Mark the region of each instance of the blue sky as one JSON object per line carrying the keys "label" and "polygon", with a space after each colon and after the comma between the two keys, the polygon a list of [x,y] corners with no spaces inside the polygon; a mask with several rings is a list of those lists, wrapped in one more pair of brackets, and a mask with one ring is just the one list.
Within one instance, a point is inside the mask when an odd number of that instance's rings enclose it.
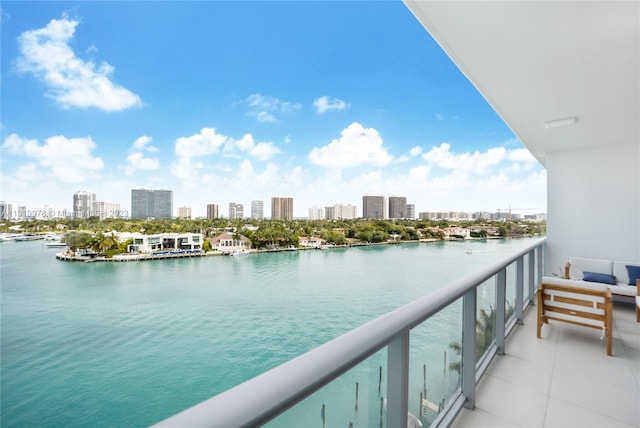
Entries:
{"label": "blue sky", "polygon": [[248,213],[252,200],[263,200],[268,217],[271,196],[294,197],[294,216],[307,217],[310,206],[356,205],[361,215],[363,195],[406,196],[418,211],[492,211],[508,207],[546,212],[546,171],[530,154],[401,2],[218,1],[160,2],[7,2],[1,4],[2,41],[0,199],[35,210],[47,205],[60,209],[71,209],[73,193],[81,189],[95,192],[98,200],[120,202],[122,210],[129,210],[131,187],[168,188],[174,190],[174,207],[191,206],[195,216],[206,215],[206,203],[217,203],[226,217],[229,202],[243,203]]}

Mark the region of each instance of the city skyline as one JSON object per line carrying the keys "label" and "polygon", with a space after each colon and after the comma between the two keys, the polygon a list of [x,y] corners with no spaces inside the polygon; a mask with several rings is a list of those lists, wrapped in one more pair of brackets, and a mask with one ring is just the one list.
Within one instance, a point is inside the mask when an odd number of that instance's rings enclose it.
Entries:
{"label": "city skyline", "polygon": [[[219,209],[219,204],[209,202],[205,203],[205,215],[193,215],[194,207],[184,206],[173,209],[173,190],[165,188],[132,188],[130,194],[132,211],[120,210],[120,202],[106,201],[96,201],[96,193],[86,190],[78,190],[73,195],[72,209],[54,207],[47,205],[37,209],[0,200],[1,219],[11,219],[16,220],[64,218],[97,216],[101,218],[118,218],[145,219],[160,218],[169,219],[202,218],[255,219],[272,218],[275,211],[277,219],[354,219],[358,218],[369,219],[398,219],[437,218],[463,219],[479,216],[485,218],[490,214],[495,218],[512,218],[529,217],[546,218],[546,212],[514,207],[499,208],[494,210],[472,210],[466,211],[444,210],[416,210],[415,204],[408,203],[407,196],[389,195],[363,195],[361,208],[356,204],[345,204],[339,203],[321,207],[315,205],[307,208],[307,216],[297,216],[293,214],[294,198],[288,197],[271,197],[271,208],[272,217],[264,217],[264,200],[251,200],[251,211],[244,215],[244,203],[229,202],[226,217]],[[19,207],[15,211],[13,205]],[[285,211],[285,217],[280,216]]]}
{"label": "city skyline", "polygon": [[[531,212],[546,212],[546,172],[435,43],[401,2],[332,2],[326,3],[306,2],[166,2],[154,4],[122,2],[66,3],[6,2],[2,4],[2,87],[0,200],[37,210],[47,205],[69,210],[68,195],[78,189],[90,189],[104,200],[120,202],[122,211],[130,211],[128,192],[135,187],[172,188],[175,193],[174,206],[193,206],[193,217],[206,217],[206,204],[212,201],[223,207],[234,200],[248,208],[253,200],[267,200],[276,193],[294,197],[294,217],[306,217],[309,207],[356,203],[365,194],[406,195],[418,211],[494,211],[508,207],[532,207]],[[172,19],[172,32],[166,32],[166,19]],[[317,30],[332,22],[331,32]]]}

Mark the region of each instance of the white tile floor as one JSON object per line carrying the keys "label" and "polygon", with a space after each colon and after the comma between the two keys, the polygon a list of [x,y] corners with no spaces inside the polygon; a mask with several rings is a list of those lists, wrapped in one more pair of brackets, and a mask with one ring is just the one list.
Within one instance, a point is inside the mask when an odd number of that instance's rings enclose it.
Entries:
{"label": "white tile floor", "polygon": [[476,408],[472,411],[463,409],[452,426],[457,428],[474,427],[640,427],[640,323],[636,322],[634,306],[626,303],[614,302],[613,343],[613,356],[606,356],[606,342],[600,339],[600,332],[596,330],[553,321],[543,327],[541,340],[536,338],[536,307],[529,308],[525,316],[524,325],[517,327],[507,339],[504,356],[497,356],[481,380],[476,391]]}

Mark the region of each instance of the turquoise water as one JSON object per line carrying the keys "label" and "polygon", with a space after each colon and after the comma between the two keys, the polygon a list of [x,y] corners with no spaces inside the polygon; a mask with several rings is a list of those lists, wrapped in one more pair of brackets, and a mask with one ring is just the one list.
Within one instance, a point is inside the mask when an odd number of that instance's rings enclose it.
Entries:
{"label": "turquoise water", "polygon": [[[72,263],[55,260],[55,249],[46,249],[41,241],[0,243],[1,291],[1,425],[53,427],[148,426],[257,375],[470,272],[530,244],[531,239],[464,243],[429,243],[259,254],[236,257],[213,257],[133,263]],[[355,426],[371,426],[379,408],[378,369],[386,357],[383,351],[272,423],[276,426],[306,426],[309,420],[321,427],[320,405],[327,402],[327,413],[337,427],[356,419]],[[454,308],[412,332],[412,371],[418,379],[412,387],[412,395],[422,387],[422,364],[429,364],[429,389],[435,402],[458,382],[455,375],[444,369],[443,351],[452,340],[459,340],[459,318]],[[355,381],[361,382],[359,411],[353,411]]]}

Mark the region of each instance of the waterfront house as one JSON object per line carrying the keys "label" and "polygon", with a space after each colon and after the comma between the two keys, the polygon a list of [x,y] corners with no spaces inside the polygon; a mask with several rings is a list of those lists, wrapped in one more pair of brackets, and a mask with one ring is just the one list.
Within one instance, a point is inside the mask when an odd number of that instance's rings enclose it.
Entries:
{"label": "waterfront house", "polygon": [[201,250],[204,240],[203,234],[199,233],[164,233],[148,235],[137,233],[118,233],[117,235],[119,240],[124,241],[131,239],[132,243],[128,246],[127,251],[131,253],[151,253],[166,250]]}
{"label": "waterfront house", "polygon": [[463,239],[470,239],[470,230],[465,227],[450,226],[444,229],[443,229],[446,239],[454,239],[460,237]]}
{"label": "waterfront house", "polygon": [[246,250],[251,248],[251,241],[246,237],[242,235],[238,235],[234,233],[229,232],[225,232],[215,237],[210,239],[211,247],[216,250],[221,251],[225,253],[231,253],[235,251],[239,251]]}
{"label": "waterfront house", "polygon": [[300,236],[299,239],[299,244],[301,247],[314,248],[321,248],[326,242],[327,241],[319,237],[306,237]]}

